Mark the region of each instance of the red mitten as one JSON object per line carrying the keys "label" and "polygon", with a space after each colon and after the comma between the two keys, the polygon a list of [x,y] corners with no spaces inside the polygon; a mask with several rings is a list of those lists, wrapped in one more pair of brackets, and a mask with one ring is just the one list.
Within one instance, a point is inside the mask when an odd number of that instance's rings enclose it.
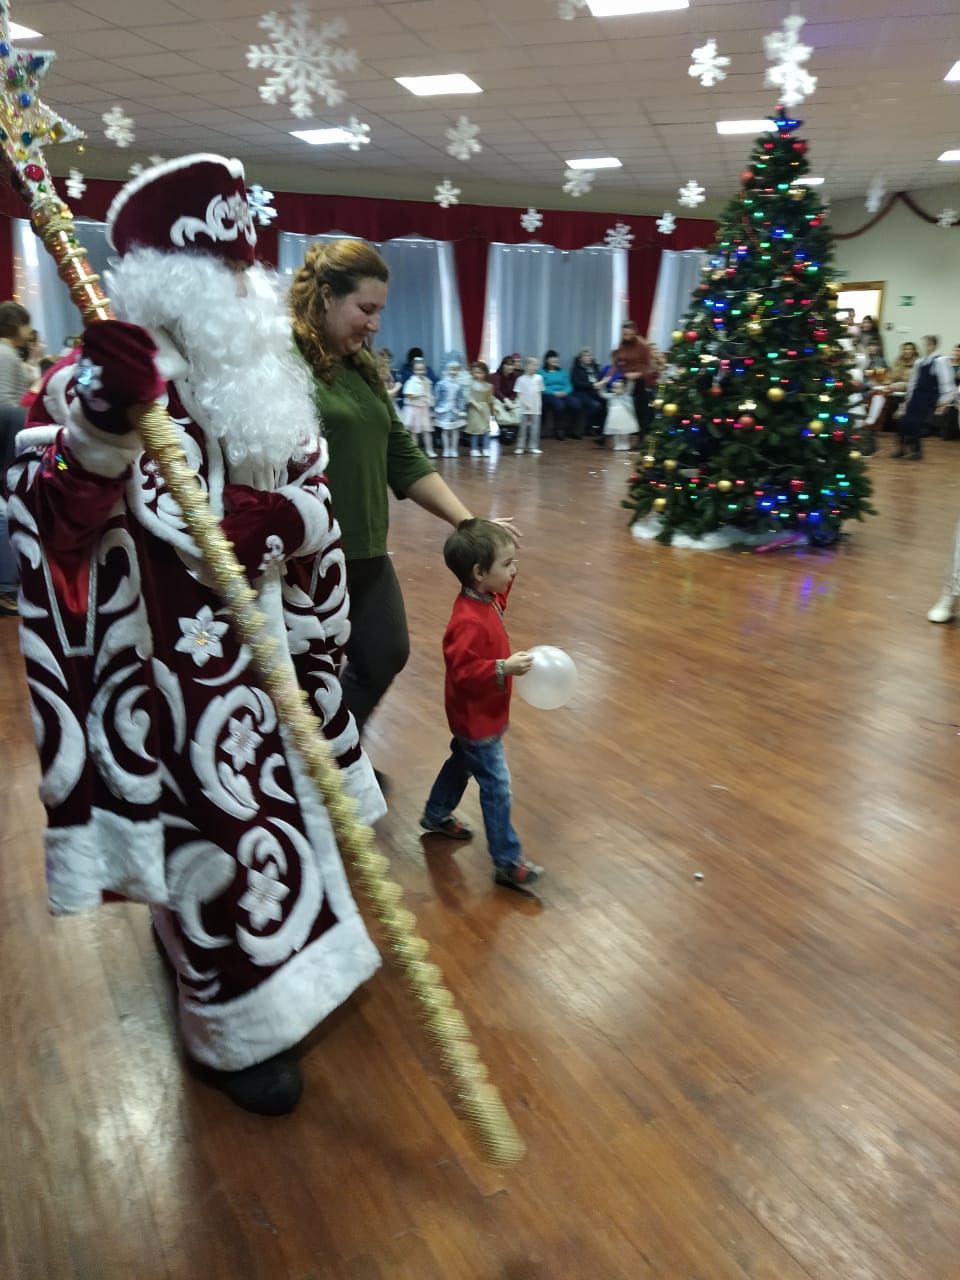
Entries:
{"label": "red mitten", "polygon": [[114,434],[123,434],[131,429],[125,412],[134,405],[149,403],[164,395],[165,383],[153,362],[158,350],[150,334],[144,328],[119,321],[93,321],[84,331],[81,355],[74,381],[74,387],[89,421],[101,430]]}
{"label": "red mitten", "polygon": [[284,494],[258,490],[245,485],[225,484],[224,499],[227,512],[221,523],[225,535],[233,543],[236,554],[251,581],[275,562],[283,563],[302,545],[305,535],[303,520],[293,503]]}

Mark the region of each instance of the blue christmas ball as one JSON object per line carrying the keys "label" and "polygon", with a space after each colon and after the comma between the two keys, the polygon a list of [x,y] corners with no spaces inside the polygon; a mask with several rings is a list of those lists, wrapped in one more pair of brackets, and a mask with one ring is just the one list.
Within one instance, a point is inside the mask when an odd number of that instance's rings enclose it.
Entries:
{"label": "blue christmas ball", "polygon": [[11,49],[10,45],[5,41],[0,41],[0,57],[5,57],[9,56]]}
{"label": "blue christmas ball", "polygon": [[25,92],[20,95],[18,99],[19,105],[24,108],[28,108],[32,102],[31,94]]}

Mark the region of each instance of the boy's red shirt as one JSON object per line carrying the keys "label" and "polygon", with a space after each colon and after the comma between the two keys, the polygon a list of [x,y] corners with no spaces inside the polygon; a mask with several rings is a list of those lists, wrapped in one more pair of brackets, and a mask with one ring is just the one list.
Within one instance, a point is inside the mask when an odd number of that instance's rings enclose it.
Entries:
{"label": "boy's red shirt", "polygon": [[443,638],[443,650],[446,668],[445,705],[449,725],[454,736],[476,741],[500,735],[508,728],[513,678],[504,674],[498,664],[509,658],[511,652],[509,639],[502,616],[507,603],[508,593],[481,598],[464,591],[457,597]]}

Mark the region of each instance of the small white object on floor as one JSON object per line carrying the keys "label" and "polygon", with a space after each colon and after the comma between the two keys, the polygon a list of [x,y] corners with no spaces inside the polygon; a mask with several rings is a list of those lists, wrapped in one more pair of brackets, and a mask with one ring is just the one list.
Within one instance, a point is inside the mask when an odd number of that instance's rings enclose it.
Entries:
{"label": "small white object on floor", "polygon": [[694,879],[697,881],[704,881],[704,873],[699,871],[694,873]]}

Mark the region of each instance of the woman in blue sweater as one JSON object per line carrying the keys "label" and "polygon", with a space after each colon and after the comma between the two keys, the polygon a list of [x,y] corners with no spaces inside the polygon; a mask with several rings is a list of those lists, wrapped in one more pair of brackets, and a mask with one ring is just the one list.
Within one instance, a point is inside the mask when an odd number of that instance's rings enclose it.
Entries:
{"label": "woman in blue sweater", "polygon": [[567,435],[571,422],[571,405],[572,385],[569,374],[561,368],[558,353],[554,350],[549,350],[544,357],[541,372],[544,384],[543,405],[544,416],[549,413],[553,422],[555,439],[562,440]]}

